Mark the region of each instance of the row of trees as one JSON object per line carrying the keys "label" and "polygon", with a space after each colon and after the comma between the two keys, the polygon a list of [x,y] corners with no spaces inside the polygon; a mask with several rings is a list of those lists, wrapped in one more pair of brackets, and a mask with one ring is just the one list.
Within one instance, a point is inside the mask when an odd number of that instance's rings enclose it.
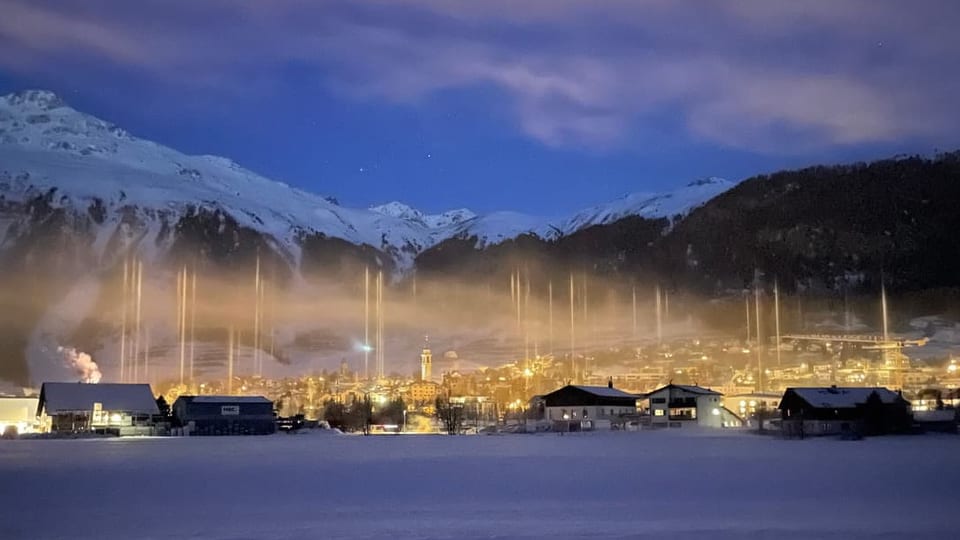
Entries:
{"label": "row of trees", "polygon": [[333,428],[341,429],[343,431],[361,431],[365,434],[369,433],[371,424],[390,424],[399,425],[403,423],[406,406],[402,399],[393,400],[376,409],[368,395],[362,398],[349,405],[334,401],[328,401],[325,405],[323,416],[324,420]]}

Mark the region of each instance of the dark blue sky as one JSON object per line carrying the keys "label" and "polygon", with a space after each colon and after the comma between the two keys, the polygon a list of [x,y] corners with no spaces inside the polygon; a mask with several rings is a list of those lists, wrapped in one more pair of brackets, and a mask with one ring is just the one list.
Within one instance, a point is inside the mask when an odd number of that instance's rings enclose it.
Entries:
{"label": "dark blue sky", "polygon": [[56,91],[74,107],[114,122],[134,133],[190,153],[221,154],[270,177],[361,207],[397,199],[431,212],[463,206],[479,211],[511,209],[540,214],[561,214],[629,192],[668,190],[708,174],[736,180],[781,168],[956,148],[960,143],[958,8],[956,2],[930,0],[911,5],[895,1],[810,2],[617,0],[602,3],[552,0],[461,2],[425,0],[234,2],[0,0],[0,92],[39,87]]}

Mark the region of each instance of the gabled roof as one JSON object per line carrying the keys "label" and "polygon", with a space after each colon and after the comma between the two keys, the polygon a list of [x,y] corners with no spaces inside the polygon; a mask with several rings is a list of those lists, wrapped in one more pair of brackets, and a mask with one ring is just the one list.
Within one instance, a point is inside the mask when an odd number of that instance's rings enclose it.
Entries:
{"label": "gabled roof", "polygon": [[594,386],[572,385],[573,387],[597,396],[606,397],[629,398],[635,398],[641,397],[637,395],[625,392],[615,388],[611,388],[607,386]]}
{"label": "gabled roof", "polygon": [[679,389],[690,393],[702,395],[723,395],[719,392],[717,392],[710,389],[692,385],[678,385],[672,383],[648,393],[647,396],[660,392],[667,389]]}
{"label": "gabled roof", "polygon": [[604,386],[585,386],[567,385],[542,396],[547,407],[566,406],[634,406],[639,396]]}
{"label": "gabled roof", "polygon": [[104,411],[119,411],[144,414],[160,414],[149,384],[129,384],[107,383],[96,384],[47,382],[42,385],[37,411],[38,416],[43,409],[49,414],[73,411],[92,411],[95,403],[100,403]]}
{"label": "gabled roof", "polygon": [[187,401],[195,403],[273,403],[264,396],[227,396],[211,395],[193,396],[185,395],[178,398]]}
{"label": "gabled roof", "polygon": [[897,393],[882,387],[857,388],[851,387],[835,387],[787,388],[786,393],[792,392],[812,406],[819,408],[830,408],[834,409],[845,408],[853,408],[866,403],[871,394],[875,392],[884,404],[893,404],[904,398]]}

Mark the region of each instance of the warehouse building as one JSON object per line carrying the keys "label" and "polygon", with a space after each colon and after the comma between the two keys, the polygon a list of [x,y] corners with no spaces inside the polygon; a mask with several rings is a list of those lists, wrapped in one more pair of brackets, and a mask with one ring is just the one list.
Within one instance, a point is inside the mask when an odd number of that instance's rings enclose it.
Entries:
{"label": "warehouse building", "polygon": [[34,432],[37,427],[36,413],[39,401],[37,397],[10,397],[0,396],[0,436],[15,436]]}
{"label": "warehouse building", "polygon": [[43,382],[36,412],[41,433],[98,433],[118,435],[153,435],[154,418],[160,413],[149,384],[128,384],[106,383],[98,384]]}
{"label": "warehouse building", "polygon": [[276,417],[274,411],[273,402],[262,396],[180,396],[174,403],[172,409],[175,424],[182,428],[185,435],[258,435],[271,434],[276,431]]}

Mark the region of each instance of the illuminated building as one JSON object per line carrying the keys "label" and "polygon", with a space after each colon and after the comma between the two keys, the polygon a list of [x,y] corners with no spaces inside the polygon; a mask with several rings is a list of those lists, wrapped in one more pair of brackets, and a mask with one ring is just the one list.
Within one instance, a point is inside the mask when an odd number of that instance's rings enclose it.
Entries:
{"label": "illuminated building", "polygon": [[681,427],[685,424],[691,424],[709,427],[722,427],[738,420],[722,406],[722,393],[698,386],[669,384],[647,394],[647,398],[650,414],[651,427]]}
{"label": "illuminated building", "polygon": [[724,396],[723,401],[724,406],[742,418],[746,419],[757,414],[758,411],[768,413],[776,411],[780,401],[781,394],[762,393],[743,393],[745,394],[728,395]]}
{"label": "illuminated building", "polygon": [[439,384],[429,381],[419,381],[412,383],[409,387],[409,392],[411,404],[416,408],[421,408],[432,409],[435,404],[436,399],[439,394]]}
{"label": "illuminated building", "polygon": [[16,430],[16,434],[30,433],[36,430],[37,424],[36,414],[39,400],[35,397],[0,397],[0,435],[5,434],[8,429]]}
{"label": "illuminated building", "polygon": [[182,427],[186,435],[262,435],[274,433],[276,429],[276,421],[273,410],[273,402],[262,396],[181,396],[173,404],[172,413],[177,424]]}
{"label": "illuminated building", "polygon": [[432,352],[426,345],[422,350],[420,357],[421,361],[420,365],[421,367],[421,381],[432,381]]}
{"label": "illuminated building", "polygon": [[636,402],[639,396],[613,388],[612,381],[606,386],[584,386],[568,385],[542,396],[545,419],[561,427],[554,428],[563,430],[592,429],[610,428],[613,424],[622,424],[624,417],[636,415]]}
{"label": "illuminated building", "polygon": [[149,385],[108,383],[95,384],[73,383],[43,383],[37,409],[41,431],[60,433],[90,432],[111,433],[119,435],[152,434],[154,416],[160,413]]}

